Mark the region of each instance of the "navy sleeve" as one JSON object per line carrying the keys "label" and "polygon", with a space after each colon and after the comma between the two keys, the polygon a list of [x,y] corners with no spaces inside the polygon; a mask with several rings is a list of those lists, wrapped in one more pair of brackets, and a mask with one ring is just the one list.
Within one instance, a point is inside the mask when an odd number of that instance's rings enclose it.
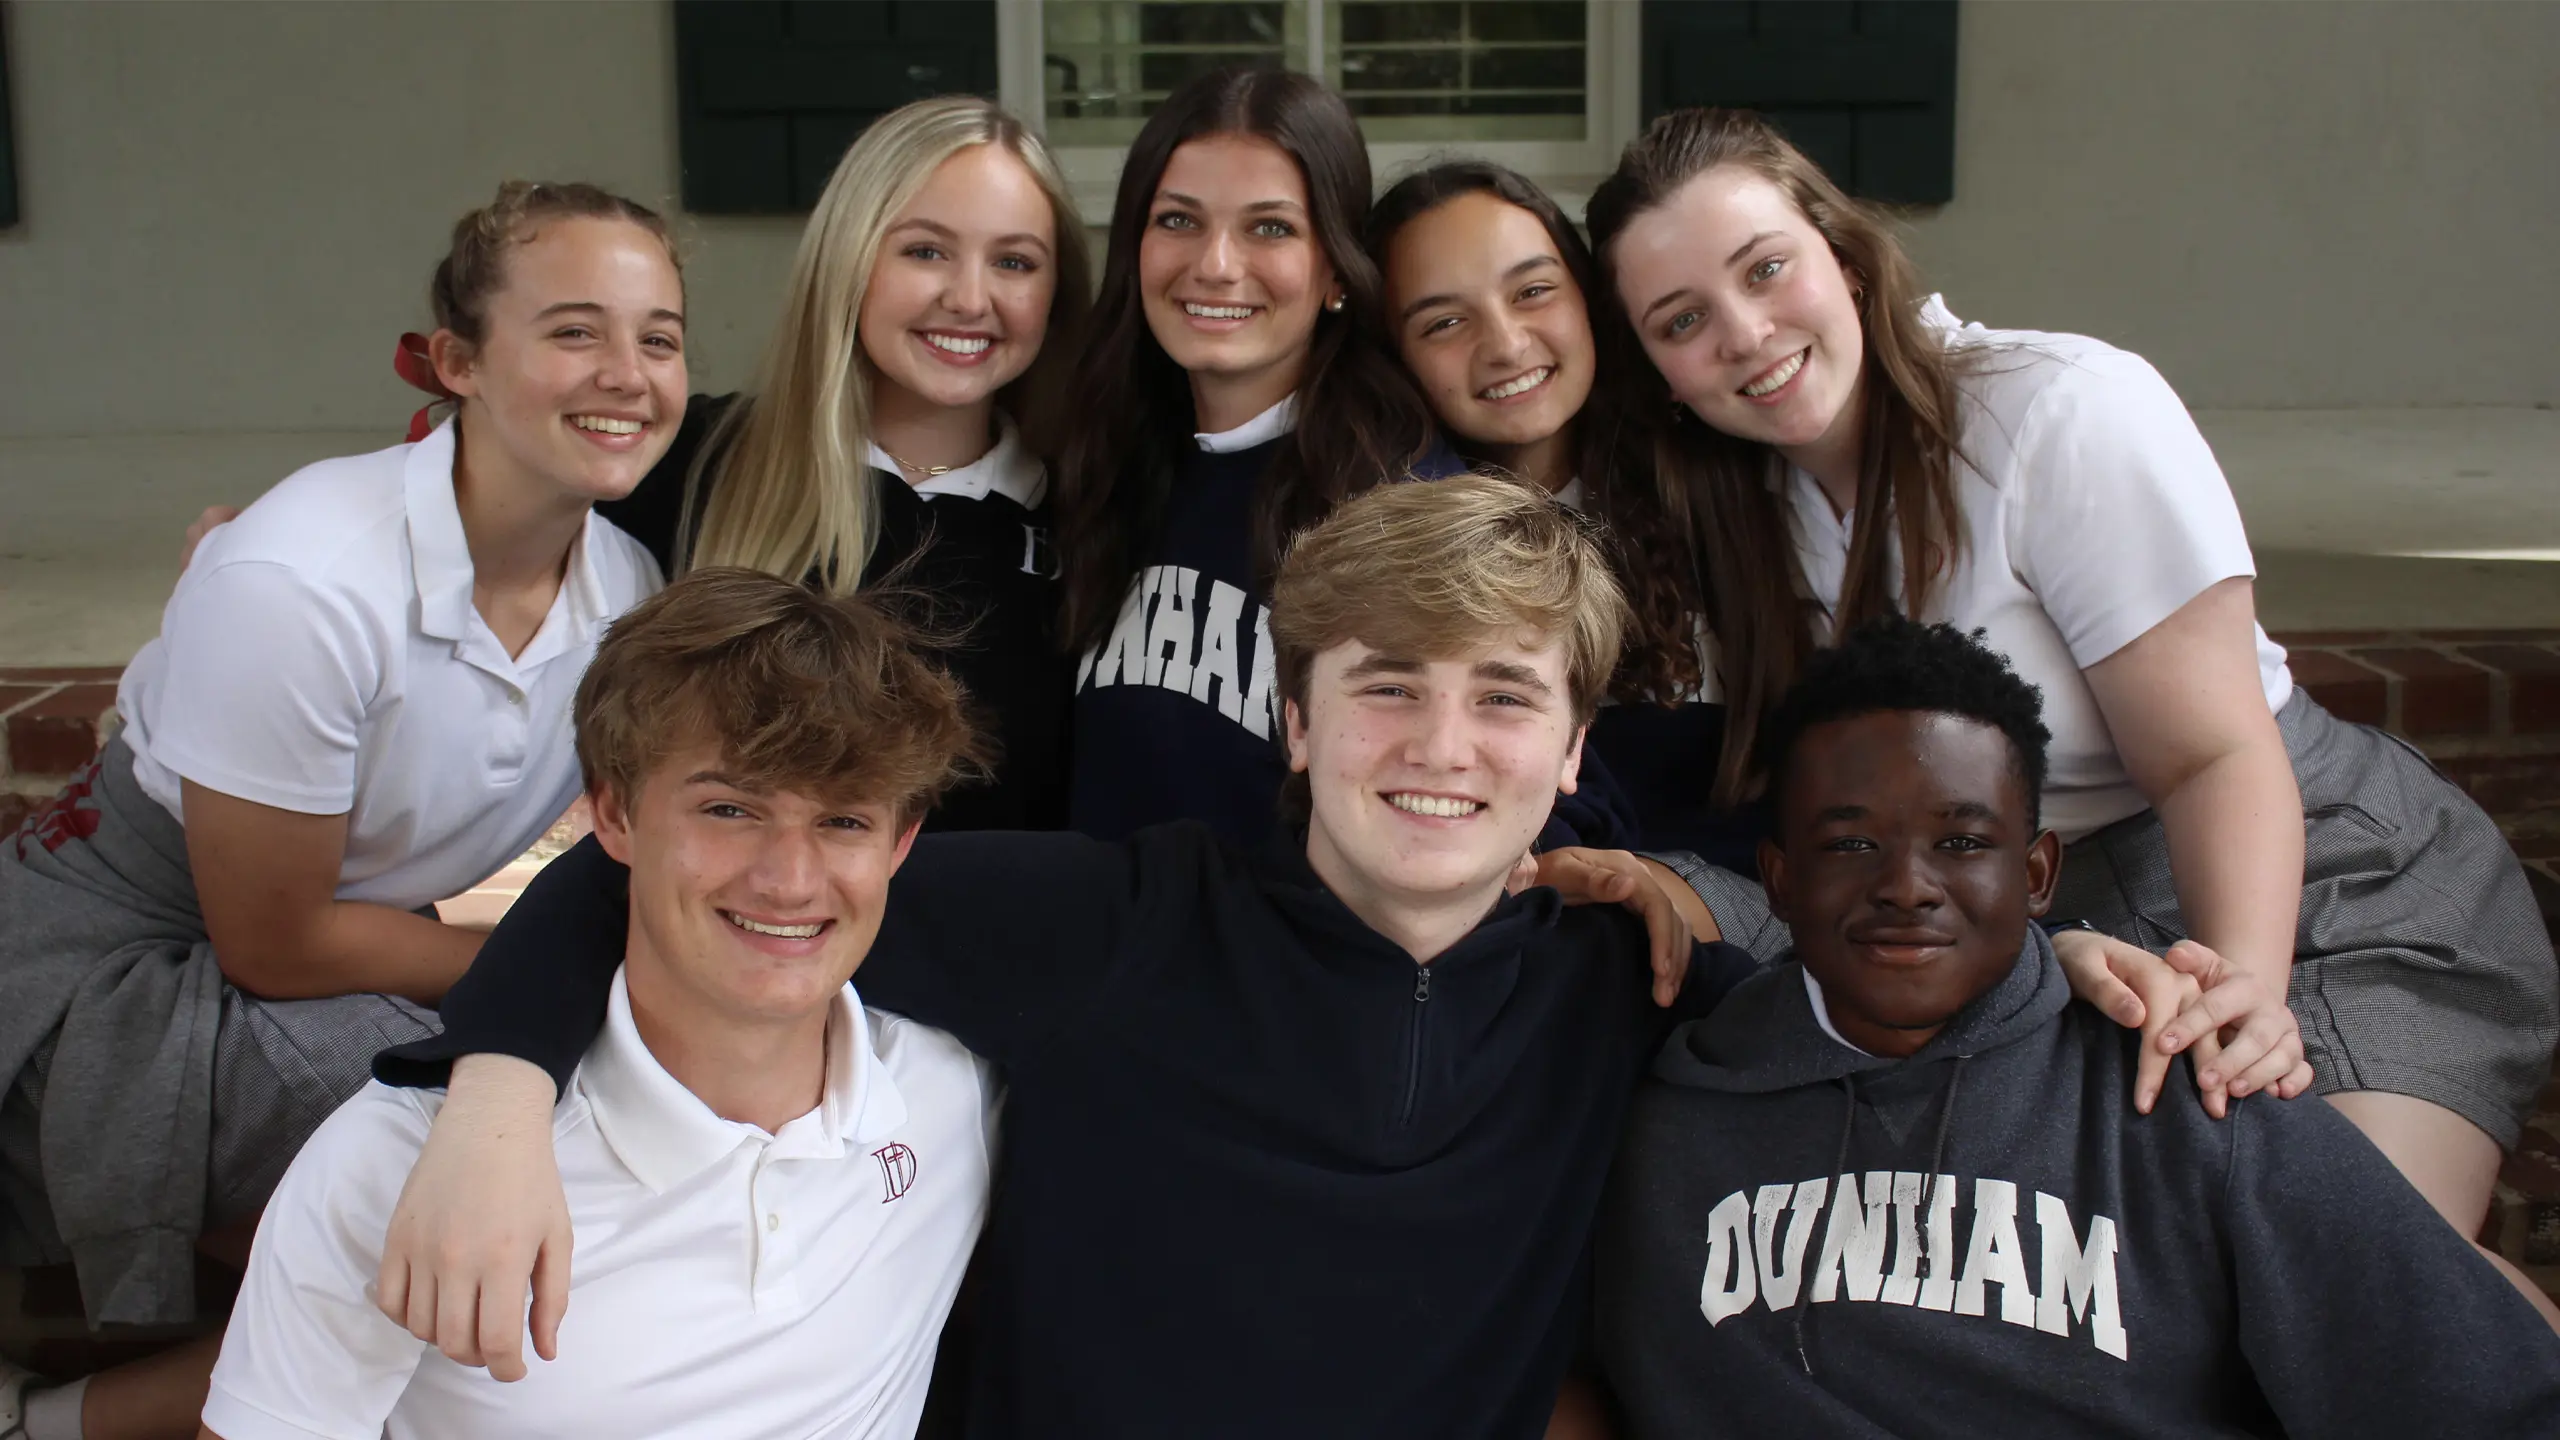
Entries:
{"label": "navy sleeve", "polygon": [[2314,1098],[2285,1101],[2252,1095],[2228,1119],[2232,1159],[2223,1202],[2236,1283],[2241,1348],[2285,1430],[2292,1435],[2397,1437],[2413,1435],[2560,1436],[2560,1340],[2525,1299],[2443,1219],[2349,1121]]}
{"label": "navy sleeve", "polygon": [[1204,835],[1147,831],[1126,844],[1103,843],[1078,834],[986,831],[922,835],[893,881],[880,933],[853,982],[865,1001],[951,1032],[973,1051],[1000,1064],[1012,1064],[1085,1014],[1147,948],[1138,942],[1144,914],[1180,910],[1178,892],[1187,859],[1206,848]]}
{"label": "navy sleeve", "polygon": [[1694,943],[1688,972],[1678,997],[1665,1016],[1676,1023],[1705,1015],[1733,989],[1760,969],[1761,963],[1749,950],[1721,940]]}
{"label": "navy sleeve", "polygon": [[1558,793],[1554,808],[1534,847],[1539,852],[1570,846],[1633,850],[1641,840],[1633,803],[1605,762],[1585,743],[1574,793]]}
{"label": "navy sleeve", "polygon": [[[1140,893],[1134,850],[1069,834],[980,832],[921,836],[892,883],[880,930],[853,983],[866,1001],[949,1031],[986,1058],[1007,1064],[1084,1012],[1135,949],[1124,943]],[[539,1065],[562,1086],[602,1027],[607,998],[628,938],[628,872],[590,837],[543,869],[506,915],[445,1001],[440,1035],[383,1052],[375,1061],[375,1077],[390,1085],[443,1085],[453,1060],[470,1053],[506,1053]],[[1176,837],[1142,837],[1140,848],[1182,854]]]}
{"label": "navy sleeve", "polygon": [[623,960],[628,936],[628,871],[590,835],[542,869],[483,943],[472,965],[445,996],[440,1035],[384,1051],[374,1059],[374,1077],[391,1086],[427,1087],[445,1085],[452,1060],[469,1053],[501,1053],[533,1062],[563,1086],[603,1024],[613,974]]}

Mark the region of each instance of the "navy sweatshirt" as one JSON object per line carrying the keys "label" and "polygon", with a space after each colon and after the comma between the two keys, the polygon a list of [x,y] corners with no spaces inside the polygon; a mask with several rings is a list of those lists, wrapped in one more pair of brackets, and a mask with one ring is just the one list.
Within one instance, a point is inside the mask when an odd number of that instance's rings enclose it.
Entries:
{"label": "navy sweatshirt", "polygon": [[[955,788],[927,819],[928,830],[1055,829],[1066,823],[1071,666],[1056,635],[1057,569],[1044,490],[1029,508],[1003,493],[923,495],[896,473],[871,471],[879,495],[881,528],[863,583],[893,580],[917,622],[960,638],[937,657],[971,694],[1000,751],[991,781]],[[675,442],[629,496],[596,509],[647,547],[670,576],[683,520],[687,475],[719,418],[739,398],[694,396]],[[1037,465],[1026,453],[1018,463]]]}
{"label": "navy sweatshirt", "polygon": [[2148,1118],[2130,1103],[2140,1037],[2071,999],[2048,941],[2034,932],[2012,973],[1907,1061],[1864,1056],[1819,1028],[1799,963],[1776,964],[1667,1044],[1635,1103],[1603,1216],[1599,1253],[1599,1351],[1636,1437],[1815,1435],[1880,1440],[1986,1436],[2560,1436],[2560,1338],[2342,1115],[2315,1099],[2247,1098],[2217,1123],[2178,1075]]}
{"label": "navy sweatshirt", "polygon": [[[980,1253],[981,1303],[968,1431],[974,1437],[1468,1437],[1540,1436],[1586,1316],[1588,1235],[1630,1090],[1671,1023],[1701,1011],[1754,965],[1732,946],[1699,946],[1678,1010],[1650,1005],[1641,924],[1618,907],[1564,907],[1552,889],[1502,899],[1475,930],[1426,968],[1365,925],[1316,880],[1297,847],[1236,852],[1190,822],[1143,830],[1122,845],[1063,835],[947,835],[922,838],[892,885],[879,937],[856,978],[867,1002],[943,1027],[1008,1073],[997,1195]],[[377,1060],[388,1083],[438,1084],[451,1057],[494,1050],[533,1060],[564,1081],[598,1028],[625,931],[627,876],[589,840],[540,874],[445,1001],[443,1035]]]}

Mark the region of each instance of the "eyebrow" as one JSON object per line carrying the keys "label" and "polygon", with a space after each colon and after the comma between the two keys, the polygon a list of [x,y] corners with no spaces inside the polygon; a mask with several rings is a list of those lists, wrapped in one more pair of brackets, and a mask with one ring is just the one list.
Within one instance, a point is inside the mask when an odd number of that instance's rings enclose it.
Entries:
{"label": "eyebrow", "polygon": [[684,785],[706,784],[753,794],[762,793],[759,787],[746,784],[724,772],[713,770],[697,771],[685,778]]}
{"label": "eyebrow", "polygon": [[[539,320],[547,319],[559,314],[570,312],[590,312],[600,315],[607,314],[607,307],[598,302],[588,301],[568,301],[554,304],[540,311],[535,318]],[[649,311],[649,317],[654,320],[669,320],[680,326],[685,325],[685,317],[681,312],[660,308]]]}
{"label": "eyebrow", "polygon": [[[1517,262],[1502,273],[1500,279],[1506,282],[1515,280],[1529,272],[1547,267],[1563,268],[1561,260],[1555,255],[1542,253]],[[1457,303],[1460,297],[1453,293],[1441,293],[1421,297],[1400,311],[1399,320],[1408,320],[1426,309],[1440,305]]]}
{"label": "eyebrow", "polygon": [[[1248,203],[1240,208],[1245,214],[1283,210],[1304,212],[1305,207],[1298,202],[1287,198],[1268,198]],[[1159,191],[1158,201],[1169,201],[1202,210],[1210,208],[1204,200],[1181,192]]]}
{"label": "eyebrow", "polygon": [[1972,801],[1960,801],[1941,808],[1937,813],[1941,818],[1995,821],[2001,818],[1999,812],[1992,806]]}
{"label": "eyebrow", "polygon": [[[1754,249],[1766,241],[1775,238],[1784,238],[1784,231],[1764,230],[1754,234],[1728,256],[1725,264],[1729,267],[1739,262]],[[1637,318],[1640,323],[1649,319],[1659,310],[1670,304],[1691,296],[1690,288],[1683,287],[1663,295],[1647,306]]]}
{"label": "eyebrow", "polygon": [[[900,221],[892,228],[892,232],[916,228],[953,241],[961,238],[958,231],[937,221],[921,217],[916,217]],[[1046,251],[1049,247],[1047,241],[1030,232],[1018,232],[1011,234],[995,237],[994,244],[1020,244],[1036,247]]]}
{"label": "eyebrow", "polygon": [[1783,231],[1765,230],[1754,234],[1729,255],[1725,263],[1730,266],[1739,262],[1752,250],[1769,239],[1783,237]]}

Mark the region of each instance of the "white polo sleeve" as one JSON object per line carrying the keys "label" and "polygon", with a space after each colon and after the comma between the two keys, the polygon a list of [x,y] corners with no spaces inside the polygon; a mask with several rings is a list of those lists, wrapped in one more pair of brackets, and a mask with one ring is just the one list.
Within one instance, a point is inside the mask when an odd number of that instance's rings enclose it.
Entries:
{"label": "white polo sleeve", "polygon": [[2240,514],[2213,453],[2175,392],[2151,365],[2129,352],[2095,348],[2063,359],[2056,377],[2037,394],[2020,426],[2006,539],[2018,577],[2034,592],[2082,670],[2095,665],[2160,623],[2216,582],[2256,573]]}
{"label": "white polo sleeve", "polygon": [[204,1425],[224,1440],[376,1440],[429,1347],[376,1310],[373,1297],[384,1238],[397,1195],[428,1134],[429,1118],[409,1093],[370,1083],[322,1125],[292,1164],[261,1218],[248,1269],[226,1328],[203,1416]]}
{"label": "white polo sleeve", "polygon": [[313,583],[287,566],[265,561],[236,561],[220,565],[183,590],[164,621],[165,675],[151,742],[153,758],[187,780],[225,794],[276,808],[319,816],[346,813],[354,806],[357,752],[368,702],[379,686],[381,642],[350,600]]}

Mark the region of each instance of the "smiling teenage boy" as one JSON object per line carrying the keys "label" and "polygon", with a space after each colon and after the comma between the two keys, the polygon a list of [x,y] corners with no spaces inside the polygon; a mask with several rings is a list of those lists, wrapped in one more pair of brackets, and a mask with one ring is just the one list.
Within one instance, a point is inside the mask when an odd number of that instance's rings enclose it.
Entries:
{"label": "smiling teenage boy", "polygon": [[633,873],[628,943],[611,975],[607,1018],[540,1133],[556,1148],[579,1265],[566,1359],[513,1387],[438,1355],[376,1309],[370,1292],[399,1181],[424,1141],[441,1097],[373,1084],[327,1120],[288,1171],[266,1213],[214,1375],[202,1433],[226,1440],[306,1440],[313,1436],[688,1434],[901,1437],[914,1433],[939,1334],[986,1210],[992,1081],[951,1036],[867,1007],[848,984],[879,926],[885,891],[933,800],[977,755],[962,697],[867,601],[827,599],[753,571],[710,569],[681,580],[613,626],[576,695],[576,734],[601,844]]}
{"label": "smiling teenage boy", "polygon": [[[1303,783],[1304,825],[1264,852],[1229,850],[1194,822],[1144,829],[1124,844],[1067,835],[928,835],[899,875],[862,982],[868,998],[949,1030],[1008,1074],[1004,1176],[979,1265],[984,1286],[968,1426],[974,1436],[1539,1436],[1582,1328],[1586,1241],[1628,1092],[1668,1025],[1645,991],[1645,925],[1618,906],[1567,909],[1551,888],[1506,896],[1505,879],[1575,777],[1581,736],[1615,663],[1625,609],[1600,548],[1544,496],[1508,481],[1471,477],[1370,491],[1301,539],[1277,579],[1273,625],[1289,761]],[[525,1065],[484,1055],[456,1077],[455,1099],[411,1186],[382,1297],[460,1351],[511,1327],[524,1302],[533,1246],[479,1243],[529,1234],[552,1187],[541,1146],[496,1135],[551,1088]],[[594,854],[572,853],[543,875],[447,1005],[448,1040],[388,1062],[401,1079],[440,1075],[439,1057],[503,1050],[565,1075],[595,1024],[620,878]],[[1687,1014],[1753,967],[1743,952],[1710,945],[1687,957]],[[458,1251],[473,1261],[429,1275],[426,1259]]]}
{"label": "smiling teenage boy", "polygon": [[1887,617],[1816,658],[1763,730],[1778,827],[1761,860],[1772,903],[1793,928],[1797,951],[1671,1039],[1639,1093],[1602,1217],[1600,1353],[1636,1436],[2086,1434],[2468,1436],[2560,1434],[2560,1341],[2344,1117],[2316,1100],[2246,1099],[2211,1121],[2191,1087],[2173,1083],[2149,1117],[2128,1103],[2138,1038],[2070,997],[2048,941],[2029,921],[2047,909],[2062,852],[2036,819],[2047,737],[2036,693],[1981,644],[1951,629]]}

